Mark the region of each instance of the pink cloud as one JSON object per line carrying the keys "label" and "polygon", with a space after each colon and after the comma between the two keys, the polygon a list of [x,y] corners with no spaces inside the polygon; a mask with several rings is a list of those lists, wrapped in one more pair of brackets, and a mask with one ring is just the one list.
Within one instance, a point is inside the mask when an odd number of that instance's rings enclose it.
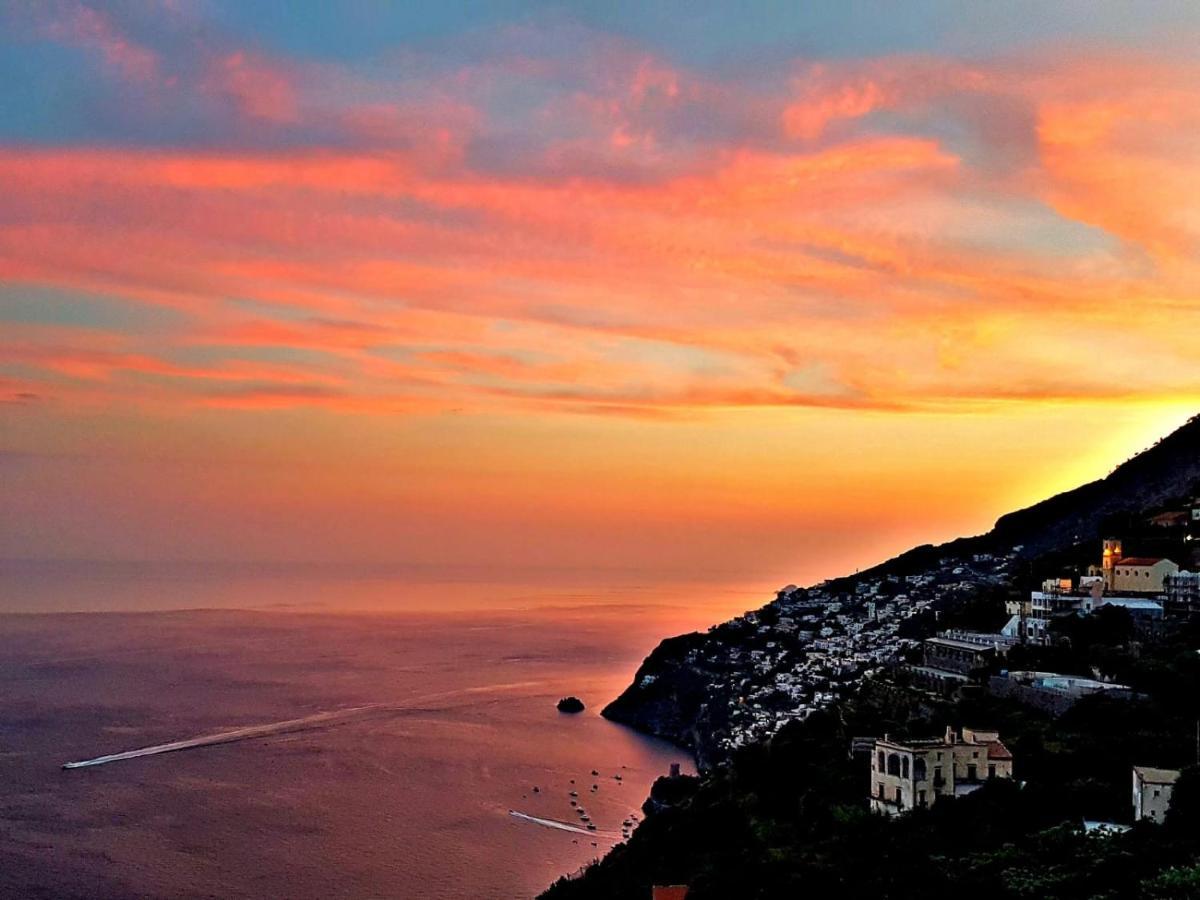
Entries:
{"label": "pink cloud", "polygon": [[98,51],[108,65],[115,69],[125,78],[132,81],[147,82],[154,80],[158,76],[160,61],[158,55],[150,49],[139,44],[124,33],[105,12],[80,2],[65,2],[42,9],[43,20],[42,32],[53,39]]}
{"label": "pink cloud", "polygon": [[279,65],[270,63],[263,57],[238,50],[212,60],[209,72],[203,84],[205,90],[229,100],[244,117],[254,120],[264,120],[275,124],[297,122],[299,117],[297,96],[288,73]]}
{"label": "pink cloud", "polygon": [[[1109,313],[1137,302],[1141,333],[1196,316],[1195,147],[1181,136],[1197,129],[1196,65],[1125,59],[997,60],[968,67],[952,60],[884,59],[813,68],[779,90],[700,78],[641,54],[620,54],[590,64],[596,82],[531,114],[572,110],[569,127],[532,147],[527,166],[489,166],[475,145],[537,122],[497,123],[471,91],[454,96],[452,78],[426,99],[349,103],[328,117],[344,145],[210,152],[89,147],[0,149],[0,187],[13,214],[0,228],[0,273],[7,279],[171,305],[187,317],[163,349],[62,344],[40,351],[35,364],[62,391],[127,393],[157,403],[173,393],[219,405],[307,405],[356,411],[465,407],[678,414],[737,407],[940,408],[1036,398],[1111,397],[1111,384],[1074,370],[1074,358],[1130,346]],[[329,99],[312,100],[312,80],[246,51],[216,56],[208,85],[253,121],[304,126]],[[766,127],[743,139],[721,134],[690,144],[685,106],[710,101],[723,117],[743,105]],[[1150,372],[1127,374],[1144,391],[1177,392],[1196,380],[1195,360],[1173,343]],[[970,144],[1026,139],[1031,152],[1001,172],[980,164]],[[927,129],[931,115],[963,112],[964,147]],[[268,366],[251,358],[265,347],[313,354],[302,366]],[[908,119],[896,134],[867,119],[882,108]],[[196,347],[225,354],[217,364],[179,363]],[[575,171],[565,149],[596,151],[596,165]],[[617,157],[646,165],[636,179],[606,169]],[[1003,108],[1003,127],[979,128],[991,103]],[[1059,351],[1028,336],[1061,329]],[[1052,229],[1048,241],[1024,236],[1029,224]],[[220,381],[221,390],[196,391],[197,381]],[[537,167],[556,158],[564,163],[550,175]]]}

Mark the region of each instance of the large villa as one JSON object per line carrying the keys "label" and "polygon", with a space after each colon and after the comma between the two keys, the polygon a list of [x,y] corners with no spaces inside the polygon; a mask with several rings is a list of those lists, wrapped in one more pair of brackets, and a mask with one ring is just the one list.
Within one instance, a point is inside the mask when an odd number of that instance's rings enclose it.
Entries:
{"label": "large villa", "polygon": [[895,815],[910,809],[930,806],[942,797],[962,796],[978,789],[989,778],[1011,778],[1013,756],[1001,740],[998,732],[964,728],[958,735],[948,726],[943,738],[896,740],[887,735],[875,742],[872,755],[870,802],[872,811]]}

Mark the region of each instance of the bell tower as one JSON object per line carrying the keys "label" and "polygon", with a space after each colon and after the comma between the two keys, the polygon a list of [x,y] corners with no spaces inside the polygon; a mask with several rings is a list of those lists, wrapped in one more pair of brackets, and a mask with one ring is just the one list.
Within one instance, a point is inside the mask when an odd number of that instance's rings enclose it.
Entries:
{"label": "bell tower", "polygon": [[1121,539],[1110,538],[1103,541],[1102,558],[1102,573],[1107,590],[1114,590],[1114,578],[1116,564],[1123,556]]}

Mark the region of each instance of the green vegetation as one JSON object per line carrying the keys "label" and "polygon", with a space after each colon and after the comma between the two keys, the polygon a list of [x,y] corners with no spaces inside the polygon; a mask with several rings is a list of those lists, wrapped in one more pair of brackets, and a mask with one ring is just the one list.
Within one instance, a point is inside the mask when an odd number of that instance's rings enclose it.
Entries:
{"label": "green vegetation", "polygon": [[[1118,610],[1070,625],[1071,647],[1044,651],[1077,672],[1100,670],[1122,677],[1149,696],[1134,704],[1098,696],[1082,701],[1059,719],[985,694],[944,702],[887,682],[874,683],[855,698],[783,729],[772,741],[741,750],[730,765],[700,779],[662,780],[647,805],[653,812],[628,844],[618,847],[581,880],[558,883],[544,895],[551,900],[623,897],[646,898],[653,883],[689,883],[696,898],[812,897],[963,898],[1200,898],[1200,771],[1185,771],[1167,825],[1141,824],[1124,834],[1084,833],[1083,819],[1129,822],[1131,764],[1179,767],[1195,760],[1196,721],[1200,716],[1200,662],[1195,625],[1140,643]],[[972,795],[892,820],[867,812],[868,760],[848,757],[851,736],[883,733],[940,734],[947,724],[998,728],[1015,756],[1017,782],[994,782]]]}
{"label": "green vegetation", "polygon": [[[1183,769],[1200,756],[1200,624],[1136,624],[1125,610],[1110,608],[1059,622],[1054,647],[1014,647],[1003,666],[1113,679],[1144,695],[1137,701],[1102,695],[1087,697],[1058,718],[985,693],[985,678],[1001,665],[979,670],[954,701],[908,688],[902,673],[867,683],[856,695],[778,732],[770,741],[743,749],[702,779],[661,779],[646,806],[648,818],[627,844],[620,845],[581,879],[556,883],[544,896],[550,900],[649,897],[651,884],[687,883],[694,898],[910,898],[1091,900],[1200,898],[1200,769],[1184,769],[1165,825],[1140,823],[1124,833],[1085,830],[1084,820],[1130,822],[1132,765]],[[897,637],[922,639],[938,628],[996,629],[1005,621],[1004,598],[1025,596],[1049,575],[1079,575],[1095,560],[1099,538],[1119,534],[1127,554],[1166,556],[1188,567],[1200,564],[1189,522],[1152,521],[1152,514],[1187,509],[1200,491],[1200,416],[1104,478],[1003,517],[987,535],[912,550],[867,571],[826,584],[827,595],[855,597],[860,581],[873,581],[887,598],[900,591],[903,576],[957,574],[967,559],[1005,557],[1004,584],[981,578],[974,591],[948,597],[902,623]],[[892,819],[868,813],[869,760],[849,757],[851,738],[883,733],[938,736],[947,725],[998,729],[1014,756],[1015,780],[990,782],[975,793]],[[685,661],[708,646],[701,635],[665,641],[651,658],[657,680],[650,696],[620,697],[618,720],[697,744],[720,730],[722,705],[711,690],[712,675]],[[710,633],[733,647],[745,640],[728,624]],[[749,677],[729,667],[717,673],[728,680]]]}

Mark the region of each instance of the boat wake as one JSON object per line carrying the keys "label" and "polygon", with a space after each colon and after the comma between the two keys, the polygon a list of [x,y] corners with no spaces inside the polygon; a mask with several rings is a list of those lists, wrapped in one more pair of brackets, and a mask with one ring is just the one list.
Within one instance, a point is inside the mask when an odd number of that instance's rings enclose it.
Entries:
{"label": "boat wake", "polygon": [[301,718],[244,727],[227,731],[180,740],[64,764],[63,769],[72,769],[96,766],[114,762],[215,745],[328,726],[354,718],[379,708],[376,706],[365,706],[334,711],[324,712]]}
{"label": "boat wake", "polygon": [[78,769],[162,754],[334,726],[374,715],[427,710],[439,708],[436,704],[479,694],[501,692],[539,685],[540,682],[527,681],[477,687],[428,695],[393,704],[374,704],[321,712],[304,717],[243,727],[145,747],[63,764],[62,769]]}
{"label": "boat wake", "polygon": [[557,820],[538,817],[514,810],[509,810],[509,815],[516,819],[545,827],[582,835],[595,839],[616,840],[617,836],[614,832],[600,831],[590,831],[567,822]]}

